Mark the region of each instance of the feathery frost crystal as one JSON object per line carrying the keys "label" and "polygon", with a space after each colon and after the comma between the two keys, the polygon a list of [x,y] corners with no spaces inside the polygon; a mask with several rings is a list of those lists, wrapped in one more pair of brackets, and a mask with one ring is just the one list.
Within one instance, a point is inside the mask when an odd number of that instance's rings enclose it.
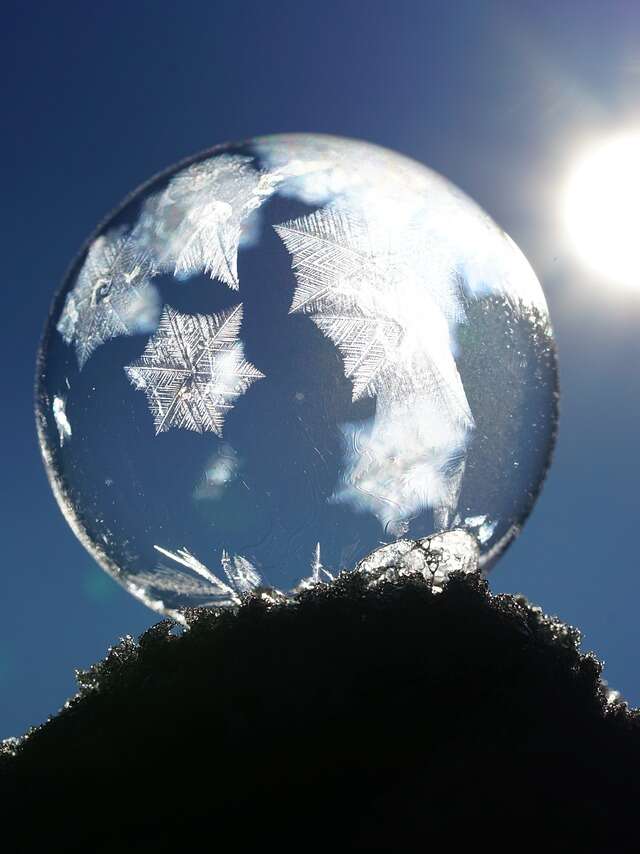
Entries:
{"label": "feathery frost crystal", "polygon": [[341,569],[373,567],[367,555],[381,547],[430,566],[428,555],[445,554],[441,566],[490,565],[519,531],[540,489],[553,444],[556,416],[556,362],[547,308],[538,280],[515,244],[469,198],[426,167],[392,152],[360,142],[311,134],[267,137],[206,152],[156,178],[133,195],[88,242],[55,301],[39,357],[37,420],[42,451],[55,495],[72,528],[101,565],[151,608],[174,615],[190,605],[233,606],[251,591],[270,590],[285,594],[331,580]]}

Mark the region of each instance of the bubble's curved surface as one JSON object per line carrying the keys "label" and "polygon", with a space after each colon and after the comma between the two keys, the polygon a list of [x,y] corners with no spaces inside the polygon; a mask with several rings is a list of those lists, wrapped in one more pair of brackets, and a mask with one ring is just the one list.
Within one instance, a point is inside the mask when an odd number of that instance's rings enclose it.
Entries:
{"label": "bubble's curved surface", "polygon": [[536,497],[548,465],[556,423],[556,362],[546,303],[536,276],[514,243],[466,196],[427,168],[398,154],[361,142],[315,135],[269,136],[207,152],[151,181],[129,198],[84,248],[55,301],[38,360],[37,424],[46,467],[59,504],[77,535],[103,567],[152,608],[170,614],[192,605],[229,605],[258,586],[289,592],[350,567],[382,544],[460,528],[473,536],[488,567],[519,530]]}

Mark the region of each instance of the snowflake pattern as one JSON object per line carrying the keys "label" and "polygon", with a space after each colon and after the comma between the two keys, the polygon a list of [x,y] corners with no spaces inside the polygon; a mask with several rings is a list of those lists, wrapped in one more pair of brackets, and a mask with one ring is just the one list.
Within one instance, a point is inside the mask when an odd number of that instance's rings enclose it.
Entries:
{"label": "snowflake pattern", "polygon": [[290,311],[308,313],[316,325],[338,348],[344,360],[345,374],[353,382],[353,399],[376,395],[378,379],[388,364],[392,363],[403,335],[403,326],[385,309],[383,293],[401,267],[402,257],[393,257],[393,250],[376,248],[365,219],[340,208],[329,206],[302,218],[279,225],[275,229],[293,258],[292,264],[297,282]]}
{"label": "snowflake pattern", "polygon": [[378,265],[375,248],[371,244],[364,219],[340,207],[328,206],[309,215],[274,227],[293,259],[292,264],[297,282],[289,312],[312,312],[320,309],[328,302],[355,305],[360,297],[358,284],[369,279]]}
{"label": "snowflake pattern", "polygon": [[157,291],[150,281],[154,271],[150,257],[129,238],[124,227],[110,230],[93,241],[73,288],[67,297],[56,328],[67,344],[74,344],[79,367],[81,370],[93,352],[106,341],[117,336],[147,331],[154,327],[159,311]]}
{"label": "snowflake pattern", "polygon": [[222,154],[194,164],[174,175],[164,191],[147,200],[132,236],[137,246],[152,257],[159,272],[172,274],[181,280],[201,273],[218,280],[235,290],[239,287],[237,257],[243,234],[250,224],[246,221],[275,191],[280,179],[270,173],[261,172],[252,167],[252,158],[239,155]]}
{"label": "snowflake pattern", "polygon": [[311,317],[315,324],[338,348],[342,355],[344,362],[345,376],[353,382],[353,401],[367,396],[371,397],[375,395],[377,382],[381,373],[392,358],[402,336],[402,330],[395,321],[351,315],[322,313]]}
{"label": "snowflake pattern", "polygon": [[[450,316],[456,316],[456,298],[451,292],[450,277],[425,263],[419,247],[420,239],[405,222],[396,230],[392,223],[351,206],[349,210],[330,205],[304,217],[274,227],[291,255],[296,282],[290,313],[308,313],[316,325],[338,348],[343,358],[346,376],[353,381],[353,399],[383,394],[397,398],[422,392],[427,374],[438,379],[427,384],[431,393],[437,385],[449,409],[455,409],[461,421],[471,421],[468,404],[451,351],[449,332]],[[440,288],[431,280],[431,288],[425,287],[423,267],[428,273],[439,274]],[[415,333],[418,321],[422,321],[424,334],[418,338]]]}
{"label": "snowflake pattern", "polygon": [[149,340],[140,358],[131,365],[124,367],[129,379],[136,388],[145,392],[156,430],[156,435],[173,427],[200,432],[211,431],[221,437],[225,416],[234,404],[234,400],[248,390],[251,384],[265,376],[244,358],[243,343],[238,339],[242,318],[242,303],[226,311],[209,315],[179,313],[168,305],[164,309],[156,332]]}
{"label": "snowflake pattern", "polygon": [[457,502],[464,469],[460,461],[474,422],[452,351],[451,327],[465,318],[456,288],[455,270],[448,257],[436,252],[420,227],[421,201],[400,211],[390,201],[373,199],[367,208],[354,202],[327,205],[309,215],[274,227],[291,255],[296,283],[290,313],[306,313],[342,355],[345,375],[351,382],[353,400],[376,397],[376,415],[367,421],[344,425],[345,469],[332,498],[374,513],[387,532],[399,530],[426,505],[440,517],[448,517]]}

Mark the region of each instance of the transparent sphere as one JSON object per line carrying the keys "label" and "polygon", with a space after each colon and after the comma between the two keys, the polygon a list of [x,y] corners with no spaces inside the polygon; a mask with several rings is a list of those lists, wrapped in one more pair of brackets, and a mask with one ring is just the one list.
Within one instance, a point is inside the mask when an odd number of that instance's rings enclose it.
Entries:
{"label": "transparent sphere", "polygon": [[253,588],[272,588],[286,593],[333,576],[384,544],[460,529],[475,538],[485,569],[517,534],[537,495],[550,459],[556,420],[556,360],[545,299],[534,273],[514,243],[464,194],[423,165],[371,144],[317,135],[271,136],[211,150],[158,176],[129,197],[83,248],[54,303],[39,355],[37,419],[41,447],[54,493],[73,530],[102,566],[148,605],[170,615],[192,605],[232,605]]}

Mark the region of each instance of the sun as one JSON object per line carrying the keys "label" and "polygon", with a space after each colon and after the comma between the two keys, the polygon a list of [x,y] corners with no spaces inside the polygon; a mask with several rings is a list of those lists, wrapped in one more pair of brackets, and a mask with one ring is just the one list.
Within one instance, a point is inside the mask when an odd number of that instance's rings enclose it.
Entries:
{"label": "sun", "polygon": [[640,131],[618,135],[588,148],[578,159],[569,176],[564,197],[564,219],[574,248],[585,264],[609,282],[640,289]]}

